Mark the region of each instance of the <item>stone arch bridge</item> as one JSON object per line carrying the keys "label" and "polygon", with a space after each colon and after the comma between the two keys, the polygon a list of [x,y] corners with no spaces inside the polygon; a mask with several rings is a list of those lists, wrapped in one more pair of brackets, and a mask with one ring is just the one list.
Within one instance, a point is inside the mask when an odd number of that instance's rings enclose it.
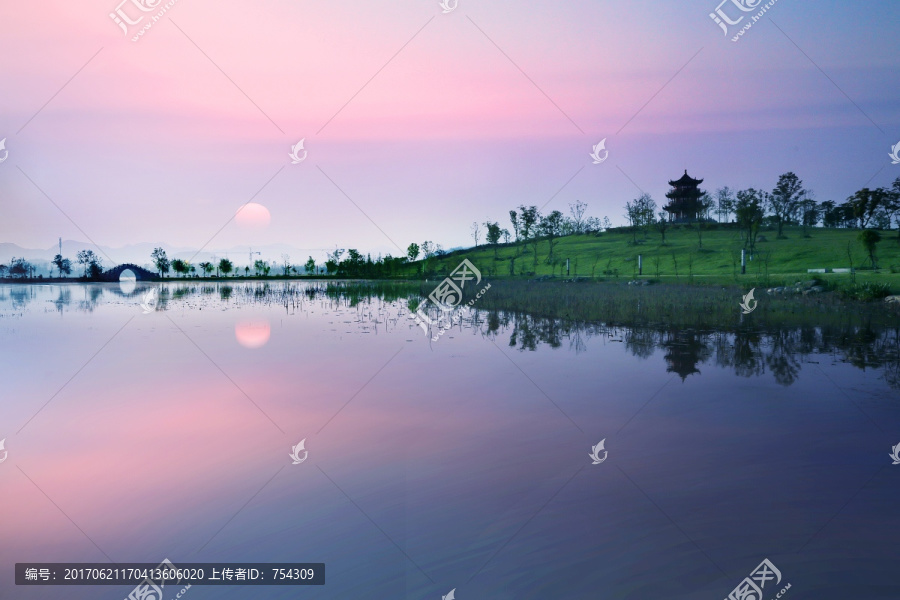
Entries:
{"label": "stone arch bridge", "polygon": [[150,281],[158,278],[157,274],[134,264],[126,263],[115,267],[103,272],[100,278],[101,281],[112,282],[118,282],[123,271],[130,270],[135,274],[136,280],[141,281]]}

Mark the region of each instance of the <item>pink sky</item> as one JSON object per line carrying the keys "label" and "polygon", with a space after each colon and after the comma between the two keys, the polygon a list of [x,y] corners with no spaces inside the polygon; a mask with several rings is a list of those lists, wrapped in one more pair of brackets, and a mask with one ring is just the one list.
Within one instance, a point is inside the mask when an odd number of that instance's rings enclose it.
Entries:
{"label": "pink sky", "polygon": [[[447,247],[469,244],[468,225],[490,219],[507,226],[507,211],[522,202],[563,211],[575,200],[587,201],[590,214],[621,223],[624,203],[644,189],[662,204],[667,180],[687,169],[712,189],[722,186],[771,188],[781,172],[795,170],[820,199],[842,200],[864,185],[888,185],[900,172],[886,156],[900,138],[899,59],[894,51],[900,8],[888,0],[867,3],[864,11],[851,2],[820,2],[815,9],[781,1],[736,44],[729,41],[708,17],[716,2],[476,2],[460,0],[457,10],[443,15],[436,0],[274,3],[261,6],[225,0],[212,4],[180,0],[135,44],[107,17],[117,3],[91,0],[76,4],[52,1],[33,6],[9,3],[0,6],[0,132],[10,156],[0,167],[0,193],[5,211],[0,240],[31,247],[50,247],[58,236],[113,246],[146,241],[199,248],[251,197],[271,210],[272,223],[260,232],[229,224],[209,247],[282,242],[306,248],[339,246],[398,253],[395,247],[430,239]],[[605,137],[611,159],[593,166],[587,153]],[[304,137],[306,161],[292,166],[287,152]],[[129,1],[122,10],[141,15]]]}

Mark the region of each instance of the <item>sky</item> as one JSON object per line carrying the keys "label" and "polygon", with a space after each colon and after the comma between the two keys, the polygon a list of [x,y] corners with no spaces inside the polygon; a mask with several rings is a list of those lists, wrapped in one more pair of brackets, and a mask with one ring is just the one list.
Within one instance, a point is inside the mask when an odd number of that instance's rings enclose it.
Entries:
{"label": "sky", "polygon": [[[156,0],[89,0],[28,4],[0,1],[0,136],[8,154],[0,166],[0,242],[47,249],[60,237],[114,247],[141,242],[210,249],[280,243],[303,249],[358,248],[364,252],[402,254],[409,243],[430,240],[449,247],[472,245],[471,222],[497,221],[509,229],[508,210],[522,204],[565,212],[577,200],[588,203],[588,214],[624,224],[624,203],[646,191],[662,206],[668,182],[687,171],[711,191],[719,187],[771,189],[784,171],[796,172],[819,200],[843,200],[862,187],[888,186],[900,173],[887,155],[900,140],[900,5],[895,0],[802,2],[779,0],[735,42],[730,39],[763,5],[742,13],[736,3],[755,6],[759,0],[727,0],[720,8],[731,20],[746,17],[726,35],[710,17],[719,0],[655,1],[600,0],[459,2],[446,14],[437,0],[274,0],[264,3],[175,1],[136,42],[133,35],[166,5]],[[268,224],[233,217],[250,201],[266,208]],[[590,158],[592,147],[604,139],[609,155],[600,165]],[[124,32],[110,16],[117,9],[130,20],[144,19]],[[290,152],[302,139],[304,160],[293,164]]]}

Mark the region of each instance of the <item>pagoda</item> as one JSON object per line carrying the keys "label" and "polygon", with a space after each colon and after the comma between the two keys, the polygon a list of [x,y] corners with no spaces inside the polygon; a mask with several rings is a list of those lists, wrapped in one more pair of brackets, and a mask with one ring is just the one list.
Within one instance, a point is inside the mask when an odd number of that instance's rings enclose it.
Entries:
{"label": "pagoda", "polygon": [[677,222],[691,221],[697,219],[700,208],[700,198],[703,193],[698,186],[703,183],[703,179],[694,179],[688,175],[686,169],[683,176],[679,180],[667,182],[672,188],[665,196],[671,201],[662,208],[669,213],[669,220]]}

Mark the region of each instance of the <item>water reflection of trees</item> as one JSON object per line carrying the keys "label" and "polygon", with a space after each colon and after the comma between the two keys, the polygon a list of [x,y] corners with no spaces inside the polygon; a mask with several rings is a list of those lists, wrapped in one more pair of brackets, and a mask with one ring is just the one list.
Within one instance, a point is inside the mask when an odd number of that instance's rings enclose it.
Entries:
{"label": "water reflection of trees", "polygon": [[523,351],[534,351],[542,345],[558,348],[567,344],[576,352],[585,352],[591,339],[607,342],[623,342],[627,351],[638,358],[647,359],[661,351],[668,372],[675,373],[683,380],[690,376],[702,374],[701,367],[705,364],[733,370],[739,376],[749,378],[771,373],[777,383],[788,387],[797,381],[805,363],[818,363],[810,357],[831,356],[832,360],[845,362],[858,368],[880,370],[885,381],[893,388],[900,389],[900,328],[783,327],[766,329],[702,330],[655,327],[636,327],[610,326],[594,323],[579,323],[541,318],[522,314],[490,313],[481,317],[483,334],[496,338],[509,335],[508,345]]}
{"label": "water reflection of trees", "polygon": [[[473,331],[520,351],[535,351],[544,345],[555,349],[565,348],[577,354],[587,352],[594,344],[621,343],[631,355],[646,360],[660,352],[668,371],[682,378],[702,375],[704,365],[732,370],[738,376],[750,378],[770,373],[779,384],[789,387],[798,380],[806,363],[816,363],[823,356],[852,365],[857,368],[877,370],[892,388],[900,389],[900,327],[883,327],[843,325],[751,328],[694,329],[659,326],[628,326],[540,317],[516,312],[475,310],[464,317],[456,327]],[[288,314],[303,311],[313,305],[354,318],[357,327],[364,328],[388,321],[393,325],[416,327],[408,317],[419,301],[410,299],[410,286],[402,284],[378,284],[348,281],[271,284],[266,282],[166,284],[156,287],[155,310],[166,311],[173,303],[220,302],[229,306],[262,305],[283,307]],[[50,287],[52,293],[41,295],[37,286],[12,286],[0,288],[0,307],[21,311],[30,303],[42,298],[53,304],[60,314],[68,308],[91,313],[106,300],[104,294],[138,305],[151,286],[140,286],[128,294],[111,285]]]}

